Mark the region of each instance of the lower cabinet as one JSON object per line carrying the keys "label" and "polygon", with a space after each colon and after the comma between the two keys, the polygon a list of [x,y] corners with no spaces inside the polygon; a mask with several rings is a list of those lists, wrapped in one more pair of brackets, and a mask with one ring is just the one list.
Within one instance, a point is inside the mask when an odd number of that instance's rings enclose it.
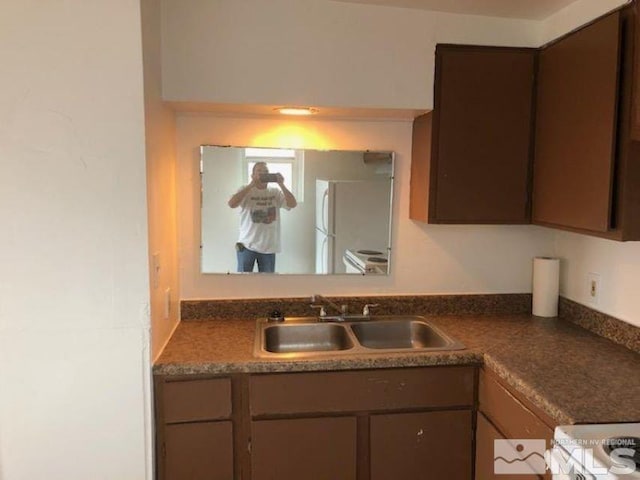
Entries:
{"label": "lower cabinet", "polygon": [[395,480],[400,479],[423,480],[468,480],[472,478],[472,424],[474,401],[475,367],[429,367],[354,371],[252,375],[249,379],[249,407],[251,418],[251,478],[255,480],[281,479],[330,480]]}
{"label": "lower cabinet", "polygon": [[[550,448],[555,425],[551,419],[524,400],[515,392],[498,381],[494,375],[482,369],[479,379],[479,401],[476,432],[475,480],[551,480],[549,472],[536,474],[538,466],[543,468],[544,461],[538,456],[545,452],[526,451],[516,440],[538,440],[545,449]],[[529,473],[504,474],[504,469],[494,473],[501,465],[521,468],[521,472],[525,472],[529,467]],[[505,452],[494,450],[495,440],[509,440],[509,449]],[[533,468],[522,464],[529,463]],[[506,462],[501,463],[501,456]]]}
{"label": "lower cabinet", "polygon": [[236,478],[234,464],[234,429],[232,413],[232,391],[230,378],[187,378],[155,377],[156,460],[156,479],[161,480],[232,480]]}
{"label": "lower cabinet", "polygon": [[165,447],[165,456],[164,460],[165,468],[164,474],[166,479],[193,479],[226,480],[233,479],[233,439],[231,422],[217,422],[193,423],[169,425],[165,427],[164,443]]}
{"label": "lower cabinet", "polygon": [[388,480],[409,479],[414,480],[459,479],[471,479],[472,463],[472,412],[463,411],[440,411],[417,413],[374,415],[370,417],[370,446],[371,480]]}
{"label": "lower cabinet", "polygon": [[344,371],[265,374],[238,374],[228,378],[155,377],[157,476],[158,480],[452,480],[471,480],[473,460],[473,419],[475,411],[476,368],[472,366],[448,367],[430,367]]}
{"label": "lower cabinet", "polygon": [[251,460],[252,480],[269,480],[273,479],[284,480],[331,480],[335,479],[348,480],[356,480],[356,457],[357,439],[356,418],[352,417],[291,419],[268,420],[252,422],[251,435]]}
{"label": "lower cabinet", "polygon": [[533,474],[518,474],[510,475],[502,473],[496,475],[494,467],[495,458],[494,449],[494,440],[504,440],[505,438],[489,421],[482,413],[478,413],[477,417],[476,438],[476,463],[475,478],[478,480],[539,480],[540,476]]}

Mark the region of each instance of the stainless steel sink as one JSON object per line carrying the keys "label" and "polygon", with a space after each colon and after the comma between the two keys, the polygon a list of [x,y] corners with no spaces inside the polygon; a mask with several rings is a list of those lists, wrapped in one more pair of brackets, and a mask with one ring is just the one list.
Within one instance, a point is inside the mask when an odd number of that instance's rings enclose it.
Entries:
{"label": "stainless steel sink", "polygon": [[386,353],[440,351],[465,349],[464,345],[431,324],[422,316],[376,316],[357,319],[352,318],[342,322],[319,322],[317,317],[307,317],[287,318],[283,323],[271,323],[264,319],[258,319],[254,347],[254,355],[263,358],[287,358],[342,355]]}
{"label": "stainless steel sink", "polygon": [[278,353],[305,352],[318,352],[347,350],[353,347],[354,343],[347,331],[342,325],[325,323],[314,323],[312,324],[282,324],[266,326],[264,330],[264,348],[267,352]]}
{"label": "stainless steel sink", "polygon": [[385,320],[352,324],[351,328],[360,344],[366,348],[379,349],[423,349],[436,350],[457,349],[456,342],[439,331],[429,324],[423,321],[401,319],[403,320]]}

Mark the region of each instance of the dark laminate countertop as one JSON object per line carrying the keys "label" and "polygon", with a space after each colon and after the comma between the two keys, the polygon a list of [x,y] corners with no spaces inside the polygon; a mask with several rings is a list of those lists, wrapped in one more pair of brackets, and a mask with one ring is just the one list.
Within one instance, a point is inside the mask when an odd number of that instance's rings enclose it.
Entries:
{"label": "dark laminate countertop", "polygon": [[288,372],[443,365],[484,364],[560,424],[626,422],[640,422],[640,355],[567,321],[556,319],[542,319],[525,315],[494,315],[490,316],[434,316],[427,319],[468,346],[466,350],[447,352],[360,355],[296,360],[268,360],[252,357],[256,320],[230,319],[181,323],[154,367],[155,375],[218,374],[242,372]]}

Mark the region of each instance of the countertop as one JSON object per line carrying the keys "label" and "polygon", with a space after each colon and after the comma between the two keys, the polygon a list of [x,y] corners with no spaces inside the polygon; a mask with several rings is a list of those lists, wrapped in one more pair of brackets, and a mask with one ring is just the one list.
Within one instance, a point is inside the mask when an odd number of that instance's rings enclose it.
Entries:
{"label": "countertop", "polygon": [[256,325],[255,319],[240,318],[181,323],[154,367],[154,375],[175,375],[284,372],[406,367],[438,365],[485,365],[559,424],[640,422],[640,354],[628,349],[565,320],[540,318],[527,315],[487,315],[483,316],[428,316],[427,320],[465,344],[466,350],[443,352],[356,355],[288,360],[259,359],[252,355]]}

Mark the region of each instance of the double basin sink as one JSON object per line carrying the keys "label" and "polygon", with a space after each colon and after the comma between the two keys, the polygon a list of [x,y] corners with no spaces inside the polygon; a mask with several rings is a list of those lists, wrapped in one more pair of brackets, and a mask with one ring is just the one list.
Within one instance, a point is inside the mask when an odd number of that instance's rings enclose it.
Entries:
{"label": "double basin sink", "polygon": [[284,322],[272,323],[265,319],[258,319],[254,349],[254,355],[263,358],[293,358],[323,356],[383,353],[414,352],[456,350],[465,349],[464,345],[428,322],[423,316],[375,316],[364,319],[348,320],[337,322],[318,321],[318,317],[303,317],[287,318]]}

